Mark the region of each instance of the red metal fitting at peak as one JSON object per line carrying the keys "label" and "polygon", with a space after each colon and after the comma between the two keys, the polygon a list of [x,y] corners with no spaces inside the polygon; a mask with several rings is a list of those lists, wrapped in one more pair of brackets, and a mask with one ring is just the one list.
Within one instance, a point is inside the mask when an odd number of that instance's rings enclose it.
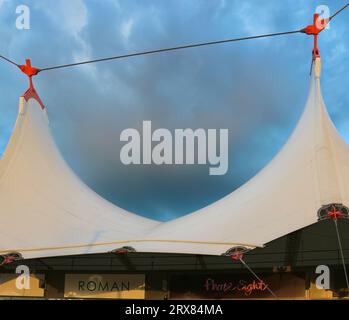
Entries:
{"label": "red metal fitting at peak", "polygon": [[318,36],[327,26],[329,22],[329,19],[319,19],[320,15],[317,13],[315,13],[313,19],[313,25],[310,25],[300,31],[308,35],[313,35],[314,37],[314,41],[313,58],[315,61],[315,59],[320,57],[320,55],[318,47]]}
{"label": "red metal fitting at peak", "polygon": [[36,91],[33,84],[32,77],[36,75],[40,72],[40,69],[31,66],[31,62],[30,59],[26,59],[26,64],[24,65],[20,65],[19,67],[22,72],[28,76],[29,80],[29,87],[27,91],[25,92],[23,96],[27,102],[30,98],[33,98],[37,100],[37,101],[40,105],[42,109],[45,109],[44,105]]}
{"label": "red metal fitting at peak", "polygon": [[319,14],[317,13],[315,13],[313,19],[313,25],[310,25],[303,29],[302,32],[307,34],[308,35],[317,35],[324,30],[327,26],[329,22],[329,19],[319,19]]}
{"label": "red metal fitting at peak", "polygon": [[36,68],[31,66],[31,62],[30,59],[26,59],[26,64],[24,65],[20,65],[19,67],[21,71],[29,77],[31,77],[38,74],[40,71],[40,69]]}

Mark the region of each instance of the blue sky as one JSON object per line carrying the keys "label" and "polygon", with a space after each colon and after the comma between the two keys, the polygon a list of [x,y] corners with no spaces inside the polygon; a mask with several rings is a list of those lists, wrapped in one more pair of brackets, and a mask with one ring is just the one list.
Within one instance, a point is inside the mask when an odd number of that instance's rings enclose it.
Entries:
{"label": "blue sky", "polygon": [[[302,34],[161,54],[44,73],[35,79],[37,89],[47,108],[54,137],[65,159],[77,174],[94,190],[109,200],[130,211],[162,220],[167,220],[196,210],[228,194],[254,175],[274,156],[290,135],[301,113],[307,96],[312,44],[312,39]],[[271,0],[236,1],[232,0],[54,0],[16,1],[0,0],[0,53],[20,62],[30,56],[34,65],[40,67],[138,51],[204,41],[299,29],[311,23],[314,10],[318,4],[328,4],[333,11],[344,5],[347,1]],[[229,170],[225,176],[209,176],[206,166],[125,166],[120,163],[119,154],[122,145],[119,141],[120,132],[127,128],[140,128],[143,120],[151,120],[155,128],[226,128],[230,129]],[[332,119],[345,139],[349,142],[349,61],[348,56],[349,10],[340,15],[320,37],[320,48],[324,66],[322,80],[323,94]],[[26,89],[27,81],[13,66],[0,63],[0,154],[4,150],[16,118],[18,98]],[[31,30],[17,30],[15,8],[21,4],[29,5],[31,15]]]}

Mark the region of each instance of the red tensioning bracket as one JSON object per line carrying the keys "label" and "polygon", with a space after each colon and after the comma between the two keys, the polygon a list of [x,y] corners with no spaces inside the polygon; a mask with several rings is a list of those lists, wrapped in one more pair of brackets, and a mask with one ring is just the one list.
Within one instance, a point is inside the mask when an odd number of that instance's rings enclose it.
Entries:
{"label": "red tensioning bracket", "polygon": [[112,251],[112,253],[119,254],[125,254],[129,253],[129,250],[125,249],[120,249]]}
{"label": "red tensioning bracket", "polygon": [[338,210],[333,206],[333,207],[330,211],[329,210],[327,214],[330,219],[335,220],[342,218],[345,216],[343,213]]}
{"label": "red tensioning bracket", "polygon": [[32,76],[37,75],[40,71],[40,69],[36,68],[31,66],[31,62],[30,59],[26,59],[26,65],[20,65],[19,67],[21,71],[29,77],[31,78]]}
{"label": "red tensioning bracket", "polygon": [[319,14],[315,12],[313,20],[313,25],[310,25],[300,31],[308,35],[313,35],[314,37],[313,60],[320,57],[320,53],[318,47],[318,36],[327,26],[329,22],[329,19],[319,19]]}
{"label": "red tensioning bracket", "polygon": [[132,247],[125,246],[125,247],[118,248],[111,251],[111,253],[118,254],[125,254],[135,252],[137,251]]}
{"label": "red tensioning bracket", "polygon": [[15,260],[14,258],[10,256],[6,256],[4,259],[3,264],[5,265],[12,264]]}
{"label": "red tensioning bracket", "polygon": [[6,265],[14,263],[16,261],[22,260],[23,258],[21,254],[16,252],[12,252],[14,253],[8,253],[1,255],[0,256],[0,267]]}
{"label": "red tensioning bracket", "polygon": [[232,261],[237,261],[241,260],[244,256],[244,253],[240,251],[237,251],[233,253],[233,255],[232,253],[230,257]]}
{"label": "red tensioning bracket", "polygon": [[44,105],[36,91],[33,84],[32,77],[36,75],[40,72],[40,69],[31,66],[31,62],[30,59],[26,59],[26,64],[24,65],[20,65],[19,67],[22,72],[28,76],[29,80],[29,87],[27,91],[23,94],[23,96],[27,102],[30,98],[34,98],[40,105],[42,109],[45,109]]}

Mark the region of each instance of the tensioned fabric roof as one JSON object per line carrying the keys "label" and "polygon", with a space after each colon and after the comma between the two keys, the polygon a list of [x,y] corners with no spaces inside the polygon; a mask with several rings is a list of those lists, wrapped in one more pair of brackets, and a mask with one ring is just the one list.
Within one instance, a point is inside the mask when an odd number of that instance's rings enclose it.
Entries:
{"label": "tensioned fabric roof", "polygon": [[215,203],[196,212],[169,222],[161,223],[132,214],[109,203],[92,191],[77,178],[63,160],[51,136],[46,112],[35,98],[20,98],[18,118],[13,133],[0,165],[0,253],[19,252],[26,258],[107,252],[119,247],[130,246],[141,252],[189,253],[219,255],[233,247],[241,245],[250,248],[261,246],[277,238],[317,222],[317,211],[323,205],[334,203],[349,204],[349,149],[336,130],[329,117],[321,95],[320,80],[321,61],[318,57],[315,61],[310,83],[310,93],[302,116],[291,137],[275,158],[250,181],[229,195]]}

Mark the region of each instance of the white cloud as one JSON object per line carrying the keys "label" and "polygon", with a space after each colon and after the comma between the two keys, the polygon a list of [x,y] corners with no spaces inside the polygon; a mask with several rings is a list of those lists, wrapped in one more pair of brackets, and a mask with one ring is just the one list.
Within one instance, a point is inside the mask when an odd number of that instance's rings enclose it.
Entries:
{"label": "white cloud", "polygon": [[129,18],[121,24],[120,31],[121,35],[125,41],[128,41],[129,38],[132,32],[132,31],[134,24],[134,20],[133,18]]}
{"label": "white cloud", "polygon": [[[52,23],[59,29],[64,32],[70,37],[73,37],[76,43],[76,48],[72,52],[72,57],[74,62],[92,59],[91,55],[92,49],[88,41],[85,40],[83,36],[83,31],[88,28],[88,10],[84,0],[62,0],[54,2],[48,6],[46,0],[40,0],[34,4],[47,15]],[[82,68],[83,72],[86,72],[90,75],[95,75],[96,71],[96,67],[91,65]]]}
{"label": "white cloud", "polygon": [[39,10],[43,11],[58,28],[67,32],[77,37],[81,31],[87,26],[88,22],[87,16],[88,12],[87,8],[83,0],[63,0],[52,2],[48,7],[47,1],[41,0],[36,0],[35,5]]}
{"label": "white cloud", "polygon": [[87,27],[88,23],[88,11],[86,6],[83,0],[62,0],[50,3],[50,6],[47,5],[47,1],[40,0],[35,3],[36,7],[43,12],[49,17],[51,22],[57,26],[57,28],[65,32],[69,35],[75,38],[75,39],[86,51],[87,46],[83,39],[81,34],[83,30]]}
{"label": "white cloud", "polygon": [[237,23],[240,23],[239,28],[246,30],[246,34],[252,35],[270,32],[273,26],[271,19],[270,19],[272,8],[266,5],[258,7],[258,15],[254,7],[251,3],[244,2],[236,8]]}
{"label": "white cloud", "polygon": [[119,0],[112,0],[112,4],[118,9],[122,8],[121,7]]}
{"label": "white cloud", "polygon": [[0,9],[6,1],[7,2],[9,1],[7,0],[0,0]]}
{"label": "white cloud", "polygon": [[337,42],[339,43],[335,44],[331,50],[331,52],[329,58],[329,63],[333,63],[336,62],[341,61],[341,58],[343,58],[347,55],[347,51],[346,47],[343,42]]}

